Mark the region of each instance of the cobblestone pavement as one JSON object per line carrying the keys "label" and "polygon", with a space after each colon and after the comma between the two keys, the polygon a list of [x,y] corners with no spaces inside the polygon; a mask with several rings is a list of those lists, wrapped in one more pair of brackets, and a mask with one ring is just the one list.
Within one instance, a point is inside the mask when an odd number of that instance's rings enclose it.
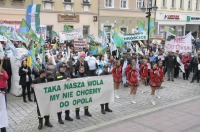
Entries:
{"label": "cobblestone pavement", "polygon": [[[175,79],[175,82],[170,82],[166,81],[162,84],[164,88],[160,91],[161,99],[156,99],[156,106],[152,106],[150,102],[150,88],[149,86],[139,86],[136,101],[138,102],[135,104],[131,104],[129,94],[129,88],[125,88],[121,87],[119,93],[120,99],[116,99],[115,102],[110,104],[110,108],[114,111],[111,113],[106,113],[105,115],[101,114],[100,109],[100,105],[92,106],[89,109],[93,117],[87,117],[83,115],[83,108],[80,113],[82,119],[80,120],[75,119],[75,112],[71,111],[70,115],[74,120],[73,122],[65,121],[65,124],[63,125],[58,124],[57,119],[57,115],[52,115],[50,119],[54,127],[50,129],[51,128],[44,127],[42,131],[46,132],[47,131],[57,132],[64,131],[66,132],[71,131],[79,131],[90,130],[90,128],[94,128],[100,124],[105,123],[112,121],[117,120],[126,116],[127,117],[132,114],[137,114],[137,113],[161,107],[165,107],[167,105],[187,99],[198,97],[200,94],[200,88],[199,84],[195,83],[190,83],[181,78],[179,79]],[[9,127],[7,128],[8,132],[15,132],[22,131],[27,132],[34,131],[38,131],[37,126],[38,128],[38,122],[36,110],[36,105],[34,102],[22,103],[22,97],[16,97],[8,94],[8,107],[9,123]],[[142,94],[140,91],[141,87],[145,87],[147,92]],[[63,114],[63,120],[64,118],[64,112]]]}
{"label": "cobblestone pavement", "polygon": [[131,118],[108,125],[98,129],[91,130],[91,132],[116,132],[114,131],[135,132],[200,132],[200,110],[199,112],[200,106],[200,98],[182,103],[178,105],[173,106],[160,110],[149,113],[144,115]]}

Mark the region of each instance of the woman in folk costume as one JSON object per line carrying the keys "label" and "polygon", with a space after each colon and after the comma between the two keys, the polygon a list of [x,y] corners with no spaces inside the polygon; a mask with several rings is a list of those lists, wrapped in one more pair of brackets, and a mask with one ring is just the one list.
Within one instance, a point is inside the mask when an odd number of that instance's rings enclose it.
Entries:
{"label": "woman in folk costume", "polygon": [[[142,65],[140,67],[140,72],[139,70],[140,77],[142,81],[142,83],[144,86],[146,82],[148,77],[148,68],[147,61],[148,63],[147,59],[143,59]],[[142,93],[144,93],[145,92],[143,88]]]}
{"label": "woman in folk costume", "polygon": [[164,72],[163,63],[161,59],[158,63],[158,67],[157,70],[158,68],[159,82],[159,87],[156,91],[156,94],[157,98],[160,98],[159,93],[159,91],[163,82],[164,82]]}
{"label": "woman in folk costume", "polygon": [[127,79],[129,84],[130,90],[131,102],[135,104],[136,103],[135,99],[137,88],[139,84],[137,76],[138,72],[136,70],[136,65],[132,65],[131,69],[127,74]]}
{"label": "woman in folk costume", "polygon": [[120,84],[122,80],[122,67],[120,63],[120,60],[117,60],[115,65],[112,70],[111,73],[113,76],[114,86],[114,90],[115,98],[119,98],[118,99],[120,98],[117,93],[117,91],[119,88]]}
{"label": "woman in folk costume", "polygon": [[189,66],[192,60],[189,54],[187,53],[183,53],[182,58],[181,60],[184,65],[185,74],[184,72],[183,74],[183,79],[186,80],[184,79],[188,80],[190,71]]}
{"label": "woman in folk costume", "polygon": [[155,99],[155,92],[160,86],[160,79],[159,72],[157,66],[157,64],[153,64],[152,69],[150,71],[150,79],[151,93],[151,101],[152,105],[155,105],[156,104]]}
{"label": "woman in folk costume", "polygon": [[127,75],[128,73],[132,68],[132,66],[136,64],[135,59],[134,59],[130,62],[132,63],[128,65],[125,70],[125,74]]}

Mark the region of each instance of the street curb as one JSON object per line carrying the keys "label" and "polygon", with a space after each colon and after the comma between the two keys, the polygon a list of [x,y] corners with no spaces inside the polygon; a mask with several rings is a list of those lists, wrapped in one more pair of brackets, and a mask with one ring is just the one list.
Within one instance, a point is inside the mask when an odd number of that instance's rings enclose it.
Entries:
{"label": "street curb", "polygon": [[110,125],[114,123],[116,123],[120,121],[121,121],[135,117],[149,113],[153,112],[166,108],[177,105],[182,104],[182,103],[191,101],[196,99],[200,99],[200,96],[196,96],[188,99],[186,99],[179,101],[168,104],[166,104],[162,106],[155,107],[150,109],[139,112],[137,112],[133,114],[122,117],[115,119],[112,120],[107,122],[98,124],[85,128],[83,128],[79,130],[73,131],[76,132],[84,132],[94,130],[104,126]]}

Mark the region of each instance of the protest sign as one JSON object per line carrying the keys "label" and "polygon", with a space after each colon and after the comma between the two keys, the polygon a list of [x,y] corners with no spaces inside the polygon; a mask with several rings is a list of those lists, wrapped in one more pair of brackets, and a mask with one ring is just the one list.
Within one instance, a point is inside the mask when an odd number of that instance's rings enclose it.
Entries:
{"label": "protest sign", "polygon": [[87,47],[87,39],[80,38],[76,38],[75,40],[74,38],[74,47],[77,48],[83,48]]}
{"label": "protest sign", "polygon": [[125,42],[130,41],[136,41],[143,40],[147,40],[147,35],[146,31],[142,31],[144,32],[140,32],[132,34],[133,33],[129,34],[124,34],[123,39],[124,37],[124,41],[127,41]]}
{"label": "protest sign", "polygon": [[78,38],[83,38],[83,33],[82,29],[74,29],[68,32],[59,32],[59,36],[61,44],[62,43],[64,43],[64,41],[68,40],[72,40]]}
{"label": "protest sign", "polygon": [[108,75],[107,76],[89,77],[73,79],[69,80],[70,81],[64,80],[51,82],[39,84],[34,84],[34,89],[39,107],[42,116],[50,114],[54,114],[61,111],[74,109],[80,107],[88,106],[93,105],[98,105],[104,103],[110,102],[114,102],[114,92],[113,87],[110,87],[113,85],[112,76]]}
{"label": "protest sign", "polygon": [[165,51],[169,51],[176,52],[174,51],[179,50],[180,53],[187,52],[192,52],[192,39],[191,32],[189,33],[185,36],[172,38],[170,39],[168,36],[168,41],[166,41],[165,46]]}

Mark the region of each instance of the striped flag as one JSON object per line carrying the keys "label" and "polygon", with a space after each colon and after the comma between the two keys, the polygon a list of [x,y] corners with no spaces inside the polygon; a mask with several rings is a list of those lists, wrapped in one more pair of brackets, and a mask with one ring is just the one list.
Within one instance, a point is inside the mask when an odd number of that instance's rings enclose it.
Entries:
{"label": "striped flag", "polygon": [[30,25],[34,32],[35,31],[39,31],[40,25],[40,11],[41,5],[39,4],[35,4],[31,5],[28,5],[27,11],[26,14],[26,20],[29,25]]}
{"label": "striped flag", "polygon": [[137,24],[138,22],[138,31],[140,32],[144,31],[145,25],[145,23],[139,20],[138,20]]}
{"label": "striped flag", "polygon": [[51,34],[52,34],[52,38],[57,37],[58,37],[58,34],[54,31],[52,31]]}

